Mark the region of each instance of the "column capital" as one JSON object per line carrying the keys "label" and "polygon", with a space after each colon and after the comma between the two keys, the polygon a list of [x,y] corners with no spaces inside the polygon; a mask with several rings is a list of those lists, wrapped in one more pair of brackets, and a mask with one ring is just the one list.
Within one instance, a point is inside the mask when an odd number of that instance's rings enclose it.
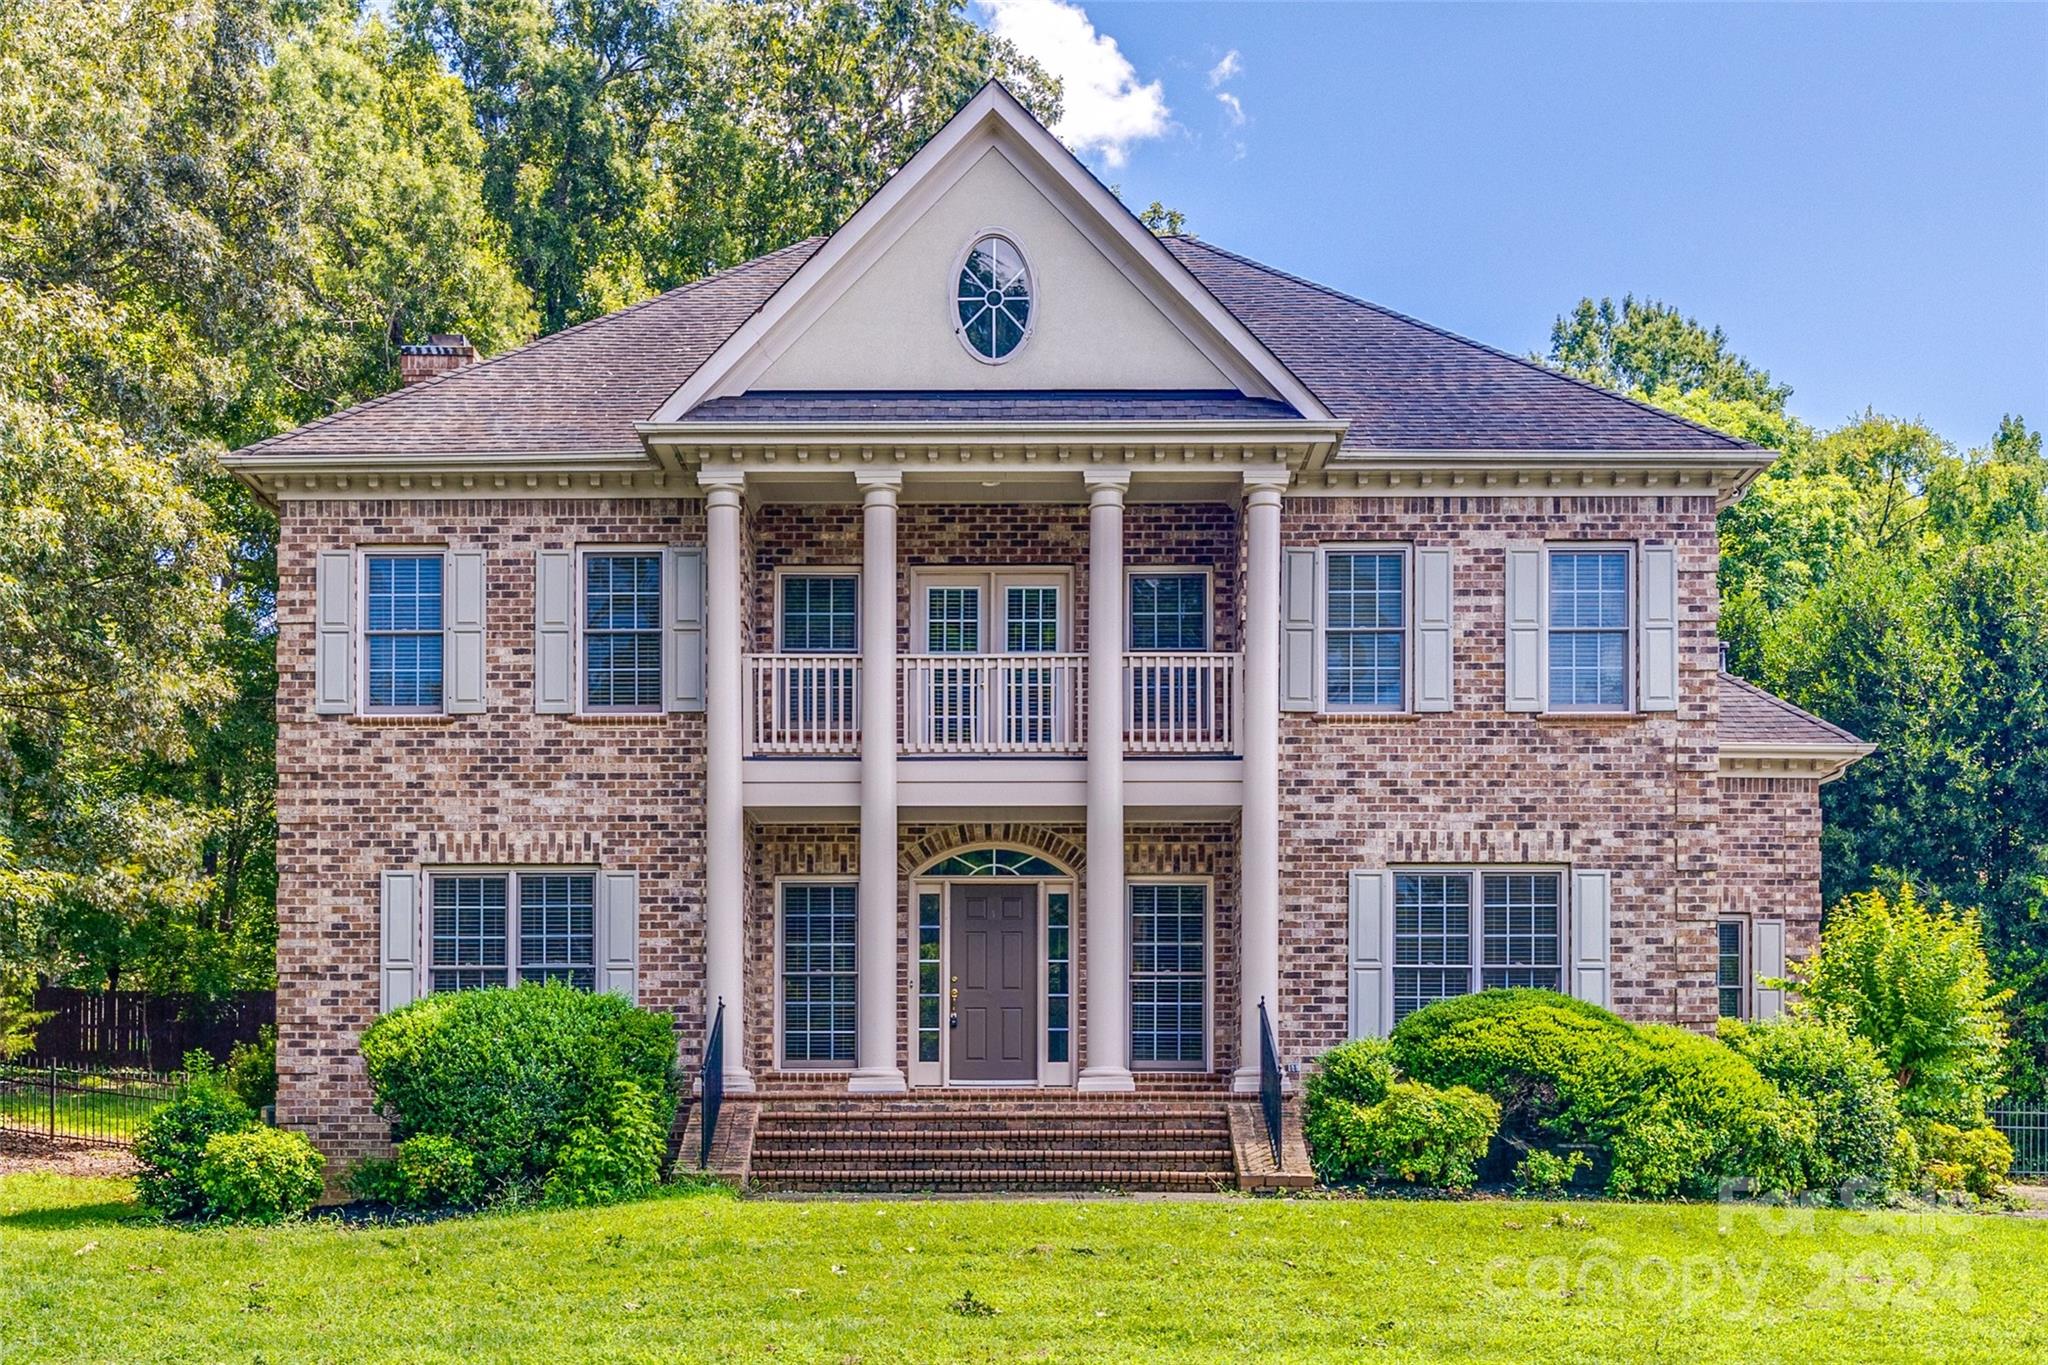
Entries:
{"label": "column capital", "polygon": [[1292,480],[1291,474],[1285,471],[1270,470],[1246,471],[1242,477],[1248,505],[1276,505]]}
{"label": "column capital", "polygon": [[1088,489],[1090,506],[1114,505],[1119,507],[1132,481],[1131,471],[1124,469],[1088,470],[1082,472],[1083,484]]}
{"label": "column capital", "polygon": [[744,471],[733,469],[700,470],[697,475],[697,482],[709,505],[733,506],[738,504],[744,492],[745,478]]}
{"label": "column capital", "polygon": [[892,504],[903,486],[904,476],[900,470],[885,469],[881,470],[856,470],[853,475],[855,483],[861,491],[864,503],[869,505]]}

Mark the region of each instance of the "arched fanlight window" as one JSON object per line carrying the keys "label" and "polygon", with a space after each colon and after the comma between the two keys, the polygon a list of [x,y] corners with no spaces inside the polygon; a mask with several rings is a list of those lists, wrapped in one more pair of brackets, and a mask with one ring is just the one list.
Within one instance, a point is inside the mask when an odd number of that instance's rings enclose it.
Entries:
{"label": "arched fanlight window", "polygon": [[1034,303],[1029,269],[1018,247],[1004,236],[986,235],[975,242],[963,259],[956,285],[957,331],[965,345],[980,359],[998,363],[1013,354],[1028,336]]}
{"label": "arched fanlight window", "polygon": [[927,869],[923,875],[934,878],[991,877],[1018,877],[1053,878],[1066,876],[1062,870],[1044,858],[1016,849],[993,848],[967,851],[946,858]]}

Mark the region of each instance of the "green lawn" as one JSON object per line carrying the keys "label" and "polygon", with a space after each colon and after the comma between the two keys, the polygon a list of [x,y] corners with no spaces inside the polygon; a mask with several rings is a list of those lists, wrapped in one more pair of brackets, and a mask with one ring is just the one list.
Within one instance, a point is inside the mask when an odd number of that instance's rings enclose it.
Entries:
{"label": "green lawn", "polygon": [[1771,1360],[2048,1358],[2048,1224],[2000,1217],[1768,1214],[1754,1209],[1505,1202],[1301,1201],[770,1202],[700,1194],[590,1212],[499,1214],[412,1228],[160,1229],[136,1221],[126,1183],[19,1174],[0,1179],[0,1359],[256,1360],[743,1359],[811,1360],[1418,1359],[1429,1357]]}

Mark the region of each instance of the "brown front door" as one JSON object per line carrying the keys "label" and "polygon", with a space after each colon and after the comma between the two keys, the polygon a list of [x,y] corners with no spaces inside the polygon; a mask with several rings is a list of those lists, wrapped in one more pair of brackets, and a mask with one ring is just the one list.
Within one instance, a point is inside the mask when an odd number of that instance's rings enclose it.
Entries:
{"label": "brown front door", "polygon": [[1038,937],[1037,926],[1039,888],[1035,884],[969,883],[953,886],[950,937],[952,979],[949,1017],[950,1079],[957,1081],[1036,1081],[1039,1025]]}

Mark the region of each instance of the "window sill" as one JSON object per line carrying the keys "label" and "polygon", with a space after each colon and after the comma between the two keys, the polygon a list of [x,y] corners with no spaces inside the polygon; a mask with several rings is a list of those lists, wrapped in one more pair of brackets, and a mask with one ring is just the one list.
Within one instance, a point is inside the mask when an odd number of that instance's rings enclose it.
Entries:
{"label": "window sill", "polygon": [[1321,720],[1348,723],[1358,722],[1371,723],[1395,723],[1419,721],[1428,715],[1442,715],[1451,713],[1441,712],[1422,713],[1412,710],[1390,711],[1368,711],[1320,710],[1320,711],[1300,713]]}
{"label": "window sill", "polygon": [[1631,710],[1627,711],[1564,711],[1529,712],[1535,720],[1550,722],[1610,724],[1625,724],[1647,719],[1651,713]]}
{"label": "window sill", "polygon": [[444,713],[435,714],[381,713],[358,713],[343,718],[355,725],[379,728],[431,727],[450,726],[461,720],[462,716]]}
{"label": "window sill", "polygon": [[593,713],[563,713],[561,718],[573,724],[590,725],[639,725],[663,722],[671,718],[671,712],[623,712],[617,713],[597,712]]}

